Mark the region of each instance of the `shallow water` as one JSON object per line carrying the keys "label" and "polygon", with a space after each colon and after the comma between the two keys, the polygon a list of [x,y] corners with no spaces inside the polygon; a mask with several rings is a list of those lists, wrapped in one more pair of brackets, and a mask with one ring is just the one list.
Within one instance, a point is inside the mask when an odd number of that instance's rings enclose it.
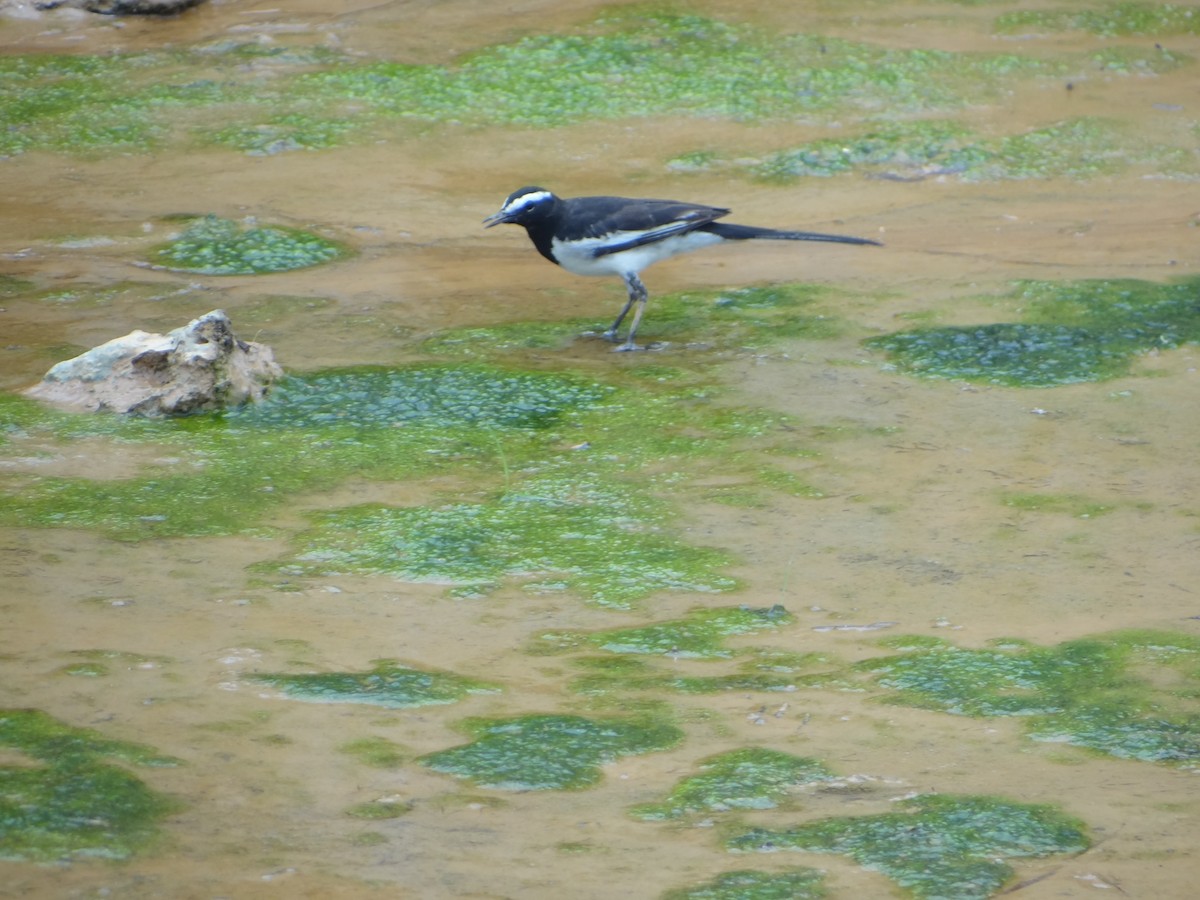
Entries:
{"label": "shallow water", "polygon": [[[720,117],[657,116],[534,128],[439,123],[397,126],[377,140],[263,156],[175,141],[145,154],[32,152],[0,160],[2,270],[58,297],[15,301],[1,313],[0,389],[29,386],[57,359],[137,328],[162,332],[220,306],[243,336],[269,343],[289,371],[424,360],[423,338],[452,328],[590,317],[605,326],[624,296],[619,283],[578,279],[544,264],[516,230],[478,227],[512,188],[538,182],[566,194],[612,193],[679,197],[735,207],[734,221],[875,236],[886,248],[747,246],[665,263],[646,274],[652,298],[641,336],[655,338],[656,295],[796,280],[845,288],[842,337],[782,340],[750,351],[720,346],[719,334],[670,344],[651,359],[713,383],[714,404],[786,414],[794,445],[772,434],[772,451],[789,473],[820,488],[820,500],[779,489],[733,505],[726,493],[747,486],[745,471],[708,466],[685,489],[666,486],[681,539],[730,554],[735,593],[659,592],[630,611],[588,605],[569,593],[529,593],[510,580],[482,599],[449,599],[444,586],[363,573],[298,579],[284,589],[252,567],[286,557],[309,512],[369,503],[475,502],[501,474],[438,472],[409,482],[352,480],[278,507],[252,535],[119,541],[87,529],[1,529],[0,707],[38,707],[61,721],[184,760],[178,769],[130,769],[149,785],[183,802],[164,822],[164,842],[125,862],[0,862],[0,897],[652,897],[741,868],[821,867],[834,897],[891,895],[896,886],[839,855],[726,853],[722,828],[635,821],[629,808],[658,800],[706,756],[761,745],[820,760],[840,776],[865,776],[858,789],[801,793],[801,808],[755,811],[755,826],[885,812],[909,793],[980,794],[1054,805],[1090,827],[1089,851],[1015,862],[1022,897],[1087,897],[1106,887],[1131,896],[1187,897],[1193,892],[1200,818],[1195,766],[1133,761],[1028,739],[1018,718],[970,718],[879,702],[878,692],[831,688],[686,694],[658,691],[685,737],[673,750],[620,757],[587,790],[515,792],[479,787],[412,762],[465,741],[463,719],[589,709],[570,683],[580,674],[571,657],[528,652],[544,631],[609,629],[679,619],[696,606],[785,606],[796,622],[775,632],[728,638],[728,645],[820,654],[843,663],[880,655],[880,635],[935,635],[967,648],[1010,637],[1045,646],[1128,628],[1198,634],[1197,349],[1193,343],[1140,355],[1127,376],[1097,383],[1018,389],[902,375],[860,340],[913,325],[1013,321],[1022,311],[1006,293],[1014,279],[1174,278],[1197,275],[1195,61],[1169,73],[1023,78],[953,115],[985,135],[1015,134],[1069,117],[1102,116],[1159,144],[1190,134],[1191,176],[1153,177],[1133,164],[1097,177],[967,182],[945,175],[902,180],[859,173],[765,184],[726,168],[676,172],[667,161],[702,148],[734,160],[860,128],[863,110],[740,122]],[[0,53],[106,53],[229,39],[331,47],[371,58],[434,65],[533,33],[574,33],[620,3],[212,4],[173,21],[116,20],[61,12],[0,19]],[[907,47],[1072,58],[1119,43],[1200,56],[1197,34],[1104,38],[1073,30],[1040,37],[993,33],[997,5],[865,3],[850,16],[839,3],[754,12],[751,25]],[[263,276],[189,276],[135,265],[176,226],[166,217],[186,211],[311,228],[348,243],[359,255],[328,266]],[[382,658],[502,685],[446,706],[394,709],[292,702],[243,679],[251,672],[365,671]],[[126,480],[179,448],[16,437],[2,459],[10,492],[50,475]],[[520,351],[505,362],[543,370],[632,375],[651,355],[618,355],[584,337],[561,349]],[[369,736],[395,742],[407,763],[372,768],[342,748]],[[104,677],[70,677],[61,670],[92,650],[116,651]],[[399,818],[365,821],[345,811],[379,799],[411,807]],[[748,21],[739,3],[692,4],[714,19]],[[1032,509],[1012,497],[1080,497],[1078,508]],[[713,664],[676,659],[681,674],[714,674]],[[140,284],[106,299],[84,289]]]}

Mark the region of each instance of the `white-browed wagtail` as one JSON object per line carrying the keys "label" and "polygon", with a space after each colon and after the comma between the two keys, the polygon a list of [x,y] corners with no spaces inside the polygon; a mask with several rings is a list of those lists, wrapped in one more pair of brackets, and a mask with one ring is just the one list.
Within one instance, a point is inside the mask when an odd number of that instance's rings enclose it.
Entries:
{"label": "white-browed wagtail", "polygon": [[864,245],[880,245],[876,240],[802,231],[788,231],[718,222],[730,209],[676,201],[598,196],[564,199],[541,187],[524,187],[510,194],[498,212],[484,220],[485,228],[506,222],[523,226],[541,256],[577,275],[620,275],[628,288],[628,301],[604,337],[617,343],[618,328],[636,302],[637,306],[626,338],[616,350],[638,350],[634,341],[649,295],[638,274],[649,265],[678,254],[729,241],[764,239],[831,242]]}

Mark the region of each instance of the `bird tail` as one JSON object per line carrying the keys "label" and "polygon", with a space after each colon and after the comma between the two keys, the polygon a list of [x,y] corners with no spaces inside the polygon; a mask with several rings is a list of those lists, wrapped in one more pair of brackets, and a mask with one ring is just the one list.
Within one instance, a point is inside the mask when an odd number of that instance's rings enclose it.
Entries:
{"label": "bird tail", "polygon": [[798,231],[784,231],[758,227],[718,222],[711,222],[696,230],[706,231],[726,240],[743,240],[760,239],[833,242],[861,245],[882,245],[878,241],[857,237]]}

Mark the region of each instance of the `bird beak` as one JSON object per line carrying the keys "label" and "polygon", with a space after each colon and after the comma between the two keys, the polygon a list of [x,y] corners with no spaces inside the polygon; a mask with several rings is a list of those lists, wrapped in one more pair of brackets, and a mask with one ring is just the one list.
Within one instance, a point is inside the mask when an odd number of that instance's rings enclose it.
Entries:
{"label": "bird beak", "polygon": [[489,228],[499,224],[512,222],[511,216],[502,210],[488,217],[483,220],[484,227]]}

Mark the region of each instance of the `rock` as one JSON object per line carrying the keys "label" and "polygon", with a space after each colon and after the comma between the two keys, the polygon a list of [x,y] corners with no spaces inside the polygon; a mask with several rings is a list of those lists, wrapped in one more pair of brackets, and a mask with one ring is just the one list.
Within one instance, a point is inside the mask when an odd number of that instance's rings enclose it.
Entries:
{"label": "rock", "polygon": [[224,310],[214,310],[165,335],[136,331],[99,346],[79,356],[54,365],[39,384],[27,390],[27,394],[73,411],[109,411],[147,416],[180,415],[220,409],[260,400],[273,382],[284,374],[268,346],[238,339]]}
{"label": "rock", "polygon": [[205,1],[203,0],[41,0],[36,4],[39,9],[74,8],[107,15],[145,15],[168,16],[180,13]]}

